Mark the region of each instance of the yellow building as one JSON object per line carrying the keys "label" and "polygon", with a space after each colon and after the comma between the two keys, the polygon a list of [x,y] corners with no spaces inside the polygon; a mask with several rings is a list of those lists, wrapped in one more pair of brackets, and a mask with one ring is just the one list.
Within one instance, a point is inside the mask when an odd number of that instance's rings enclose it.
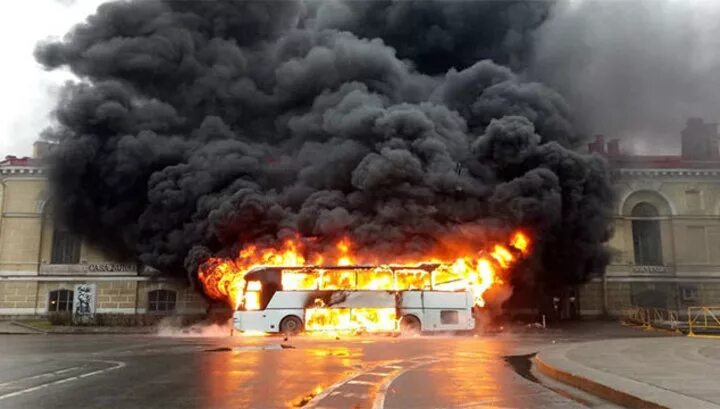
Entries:
{"label": "yellow building", "polygon": [[[612,259],[604,274],[577,288],[575,306],[581,315],[621,315],[631,306],[659,307],[683,311],[687,306],[714,304],[720,301],[720,157],[717,126],[692,118],[682,133],[682,154],[677,156],[635,156],[622,154],[617,140],[606,143],[601,137],[590,145],[591,150],[607,156],[616,193],[614,235],[611,240]],[[83,243],[67,232],[53,226],[46,201],[47,180],[38,159],[7,157],[0,165],[0,316],[43,315],[51,312],[76,310],[81,303],[95,313],[154,314],[193,314],[206,312],[207,304],[199,294],[182,281],[176,281],[132,264],[108,260],[88,243]],[[41,156],[46,144],[36,143],[36,157]]]}
{"label": "yellow building", "polygon": [[619,315],[632,306],[665,308],[682,312],[692,305],[716,305],[720,300],[720,158],[717,125],[705,123],[699,119],[690,119],[682,135],[682,151],[680,156],[634,156],[621,154],[617,140],[605,144],[601,137],[590,145],[591,150],[604,154],[609,162],[616,194],[614,232],[610,244],[613,251],[611,262],[604,275],[581,287],[579,296],[581,315],[609,314]]}
{"label": "yellow building", "polygon": [[196,314],[205,312],[207,305],[202,297],[184,282],[171,279],[132,263],[115,262],[106,258],[88,243],[81,242],[78,238],[54,226],[47,205],[47,182],[44,170],[36,156],[48,147],[39,141],[35,146],[36,158],[18,158],[10,156],[0,162],[0,316],[44,315],[51,312],[76,311],[80,304],[93,313],[154,314]]}

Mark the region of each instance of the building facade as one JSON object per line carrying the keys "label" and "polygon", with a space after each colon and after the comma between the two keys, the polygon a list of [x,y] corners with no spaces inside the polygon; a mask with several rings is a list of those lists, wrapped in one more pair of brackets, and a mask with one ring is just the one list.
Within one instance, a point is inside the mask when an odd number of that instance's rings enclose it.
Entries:
{"label": "building facade", "polygon": [[47,145],[38,142],[35,158],[18,158],[10,156],[0,162],[0,316],[34,316],[57,312],[141,314],[194,314],[205,313],[207,305],[204,299],[184,282],[160,275],[135,264],[118,262],[108,259],[99,251],[53,223],[47,199],[47,181],[44,169],[38,158]]}
{"label": "building facade", "polygon": [[[632,306],[653,307],[684,311],[688,306],[717,304],[720,300],[720,156],[716,124],[708,124],[699,119],[690,119],[681,134],[682,153],[675,156],[639,156],[623,154],[617,139],[607,143],[599,136],[590,146],[590,150],[607,157],[616,194],[613,237],[610,242],[612,259],[604,274],[571,291],[574,307],[582,316],[621,315]],[[47,148],[47,144],[37,143],[35,158],[8,157],[0,163],[0,316],[34,316],[81,309],[93,313],[150,314],[200,314],[206,312],[208,306],[205,300],[184,281],[177,281],[134,264],[109,260],[103,254],[53,223],[47,199],[47,179],[39,159]]]}
{"label": "building facade", "polygon": [[590,146],[590,150],[607,156],[616,193],[614,224],[614,234],[610,242],[612,254],[611,262],[603,276],[594,278],[579,290],[580,311],[582,315],[621,315],[629,308],[636,306],[662,308],[683,312],[692,305],[716,305],[720,300],[720,153],[718,149],[717,125],[706,123],[699,119],[690,119],[681,134],[682,146],[681,154],[676,156],[636,156],[623,154],[616,139],[607,143],[600,136]]}

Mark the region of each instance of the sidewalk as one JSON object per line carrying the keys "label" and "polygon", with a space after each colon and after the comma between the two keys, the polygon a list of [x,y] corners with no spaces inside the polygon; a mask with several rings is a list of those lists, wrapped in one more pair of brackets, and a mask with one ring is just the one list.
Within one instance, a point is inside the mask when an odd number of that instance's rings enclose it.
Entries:
{"label": "sidewalk", "polygon": [[43,331],[36,329],[30,328],[26,326],[17,325],[17,324],[11,321],[4,321],[0,320],[0,334],[34,334],[43,333]]}
{"label": "sidewalk", "polygon": [[60,326],[36,327],[31,324],[20,322],[0,320],[0,334],[9,334],[13,335],[20,334],[119,334],[140,335],[157,334],[158,328],[154,326],[140,327],[136,326],[132,327],[108,326],[107,327],[93,326]]}
{"label": "sidewalk", "polygon": [[720,409],[720,340],[676,336],[676,337],[621,339],[560,345],[543,350],[536,356],[535,361],[539,370],[549,376],[624,406],[638,408],[713,408]]}

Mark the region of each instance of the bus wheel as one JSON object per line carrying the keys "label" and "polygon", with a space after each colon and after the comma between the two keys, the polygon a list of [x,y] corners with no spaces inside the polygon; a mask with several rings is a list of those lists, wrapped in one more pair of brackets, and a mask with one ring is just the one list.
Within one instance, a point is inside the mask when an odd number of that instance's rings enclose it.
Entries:
{"label": "bus wheel", "polygon": [[302,331],[303,327],[302,321],[298,317],[294,316],[287,316],[281,321],[280,326],[280,332],[286,335],[297,335]]}
{"label": "bus wheel", "polygon": [[401,333],[406,334],[419,334],[421,329],[421,324],[419,320],[415,316],[411,315],[406,315],[401,318],[400,323],[400,329]]}

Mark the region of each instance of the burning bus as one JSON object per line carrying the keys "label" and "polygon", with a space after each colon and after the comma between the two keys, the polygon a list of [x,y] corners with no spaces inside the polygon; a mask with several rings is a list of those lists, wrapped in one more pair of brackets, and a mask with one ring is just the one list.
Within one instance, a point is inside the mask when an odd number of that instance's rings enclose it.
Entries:
{"label": "burning bus", "polygon": [[463,278],[444,273],[441,264],[428,264],[415,266],[322,266],[300,267],[270,267],[258,268],[245,274],[244,298],[233,317],[234,329],[241,331],[281,332],[287,334],[295,334],[301,331],[381,332],[406,331],[451,331],[472,330],[475,325],[472,310],[475,303],[472,291],[458,288],[456,283]]}
{"label": "burning bus", "polygon": [[460,247],[456,251],[430,254],[424,257],[385,264],[376,260],[357,262],[359,256],[351,251],[352,243],[343,238],[329,252],[310,254],[301,240],[289,239],[275,247],[264,248],[253,245],[243,248],[235,258],[211,258],[199,267],[198,277],[206,294],[211,298],[226,301],[232,308],[234,329],[245,332],[280,332],[294,334],[303,331],[357,332],[426,331],[458,331],[474,329],[473,309],[485,306],[483,295],[492,287],[503,284],[507,273],[514,263],[529,252],[529,237],[518,230],[507,243],[489,243],[472,250]]}

